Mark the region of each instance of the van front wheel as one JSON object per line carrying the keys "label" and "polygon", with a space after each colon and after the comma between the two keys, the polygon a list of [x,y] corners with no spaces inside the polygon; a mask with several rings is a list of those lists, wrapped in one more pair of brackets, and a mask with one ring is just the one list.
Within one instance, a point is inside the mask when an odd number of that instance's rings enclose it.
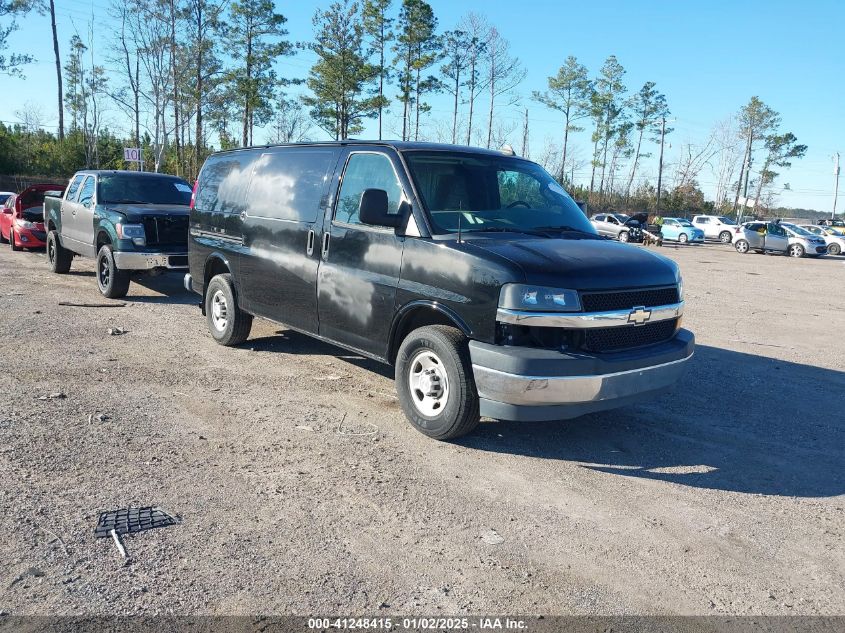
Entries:
{"label": "van front wheel", "polygon": [[479,403],[473,377],[466,337],[456,328],[440,325],[421,327],[411,332],[402,343],[397,355],[395,373],[397,391],[402,409],[414,428],[427,436],[440,440],[453,439],[470,433],[479,424]]}
{"label": "van front wheel", "polygon": [[253,319],[252,315],[240,309],[236,300],[235,292],[230,273],[215,275],[209,283],[205,296],[205,309],[209,330],[215,340],[223,346],[236,346],[247,340],[251,329]]}

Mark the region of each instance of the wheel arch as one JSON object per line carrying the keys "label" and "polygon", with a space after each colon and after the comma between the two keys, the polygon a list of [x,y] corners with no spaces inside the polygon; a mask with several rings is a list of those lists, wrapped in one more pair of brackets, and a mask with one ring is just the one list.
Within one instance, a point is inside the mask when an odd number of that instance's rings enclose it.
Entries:
{"label": "wheel arch", "polygon": [[390,364],[394,364],[400,346],[407,335],[413,330],[430,325],[445,325],[457,328],[467,337],[471,337],[472,333],[471,329],[461,317],[448,307],[435,301],[417,300],[404,305],[396,314],[391,325],[387,355],[387,359]]}

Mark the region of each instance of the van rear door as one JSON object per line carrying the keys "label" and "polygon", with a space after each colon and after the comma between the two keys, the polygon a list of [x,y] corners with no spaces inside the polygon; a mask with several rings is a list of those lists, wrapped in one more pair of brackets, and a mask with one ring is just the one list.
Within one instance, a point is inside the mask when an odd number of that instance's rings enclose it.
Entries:
{"label": "van rear door", "polygon": [[382,358],[386,356],[388,338],[393,316],[396,291],[400,275],[404,238],[397,236],[395,230],[362,224],[359,217],[359,205],[362,193],[367,189],[381,189],[387,192],[390,211],[399,214],[408,198],[399,175],[404,173],[394,152],[352,148],[347,155],[342,179],[331,217],[327,219],[319,246],[322,258],[318,276],[318,305],[321,336]]}
{"label": "van rear door", "polygon": [[243,247],[241,263],[241,303],[250,312],[310,333],[318,333],[316,285],[320,254],[317,236],[320,221],[329,203],[328,193],[340,151],[336,146],[290,146],[266,149],[254,162],[243,221]]}

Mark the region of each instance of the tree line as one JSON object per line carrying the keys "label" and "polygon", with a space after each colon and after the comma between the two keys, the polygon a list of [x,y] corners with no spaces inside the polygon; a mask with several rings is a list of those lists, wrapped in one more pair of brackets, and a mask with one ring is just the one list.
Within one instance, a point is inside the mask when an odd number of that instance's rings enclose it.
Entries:
{"label": "tree line", "polygon": [[[500,31],[481,14],[469,13],[445,30],[426,0],[339,0],[314,12],[312,40],[291,42],[284,17],[270,0],[114,0],[108,11],[114,25],[105,35],[92,20],[85,33],[74,33],[62,50],[52,0],[0,0],[0,21],[35,10],[50,14],[56,66],[59,124],[55,134],[42,130],[39,109],[19,111],[20,125],[0,126],[0,172],[66,175],[79,167],[123,167],[121,146],[143,147],[149,169],[194,177],[210,151],[255,144],[255,129],[264,130],[270,143],[313,139],[317,127],[333,139],[355,137],[372,119],[379,139],[432,140],[496,148],[509,143],[522,155],[531,156],[529,110],[554,113],[560,120],[560,136],[532,155],[578,198],[601,210],[732,211],[753,201],[756,207],[774,205],[778,172],[807,151],[792,132],[783,131],[779,114],[754,96],[737,114],[716,125],[703,143],[681,145],[674,163],[665,162],[666,137],[673,132],[669,102],[653,80],[632,91],[625,83],[626,68],[612,54],[594,74],[574,56],[569,56],[542,89],[525,98],[517,93],[527,71]],[[0,72],[19,74],[31,58],[21,53],[5,57],[6,39],[16,25],[0,22]],[[305,51],[314,60],[306,77],[297,77],[285,60]],[[705,202],[699,179],[708,166],[716,177],[714,201]],[[448,117],[433,116],[431,103],[434,94],[450,104]],[[589,147],[573,146],[573,134],[589,131]],[[644,161],[657,155],[657,177],[644,169]],[[517,107],[524,113],[521,127],[510,116]]]}

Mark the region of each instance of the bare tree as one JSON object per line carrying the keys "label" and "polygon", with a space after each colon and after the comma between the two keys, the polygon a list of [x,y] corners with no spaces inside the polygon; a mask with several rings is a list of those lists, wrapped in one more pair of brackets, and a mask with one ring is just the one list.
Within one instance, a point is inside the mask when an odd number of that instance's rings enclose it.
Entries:
{"label": "bare tree", "polygon": [[474,109],[475,101],[482,90],[486,87],[486,82],[481,73],[482,57],[486,49],[486,43],[489,36],[490,27],[485,17],[479,14],[470,12],[461,21],[458,28],[467,34],[468,47],[467,52],[467,86],[469,94],[467,103],[469,107],[467,123],[466,144],[470,146],[473,132]]}
{"label": "bare tree", "polygon": [[[502,37],[494,26],[490,31],[485,44],[485,50],[483,58],[484,74],[489,96],[489,106],[487,140],[486,146],[490,148],[493,144],[493,133],[494,119],[497,97],[510,94],[517,85],[525,78],[526,72],[518,58],[510,56],[510,43]],[[514,105],[519,98],[512,94],[506,105]]]}

